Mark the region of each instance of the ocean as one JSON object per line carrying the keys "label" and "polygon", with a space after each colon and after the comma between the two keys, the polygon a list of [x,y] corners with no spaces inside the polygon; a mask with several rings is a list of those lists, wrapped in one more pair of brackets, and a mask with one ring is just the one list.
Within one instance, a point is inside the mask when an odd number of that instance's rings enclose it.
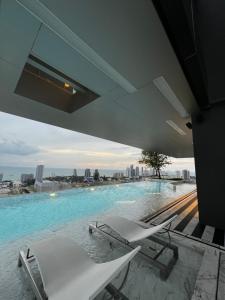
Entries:
{"label": "ocean", "polygon": [[[20,180],[21,176],[21,174],[25,173],[29,174],[31,173],[35,175],[36,168],[34,167],[18,167],[0,166],[0,174],[3,173],[3,180],[10,180],[15,181]],[[73,174],[73,169],[67,168],[51,168],[45,167],[44,170],[44,177],[55,176],[72,176]],[[125,170],[115,170],[103,169],[99,169],[100,176],[112,176],[113,174],[117,172],[121,172],[125,173]],[[85,169],[77,169],[77,175],[79,176],[83,176],[84,174]],[[91,173],[93,174],[94,170],[91,169]]]}

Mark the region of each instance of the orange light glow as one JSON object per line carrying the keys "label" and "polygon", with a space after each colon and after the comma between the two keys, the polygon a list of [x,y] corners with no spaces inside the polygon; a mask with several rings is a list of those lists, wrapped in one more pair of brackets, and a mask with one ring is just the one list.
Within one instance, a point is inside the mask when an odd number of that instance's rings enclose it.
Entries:
{"label": "orange light glow", "polygon": [[65,82],[64,85],[65,88],[69,88],[70,86],[71,85]]}

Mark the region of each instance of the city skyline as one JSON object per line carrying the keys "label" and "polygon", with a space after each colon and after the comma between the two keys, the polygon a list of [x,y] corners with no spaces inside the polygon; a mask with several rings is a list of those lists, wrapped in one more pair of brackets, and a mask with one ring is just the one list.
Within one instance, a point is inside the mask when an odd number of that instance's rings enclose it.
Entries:
{"label": "city skyline", "polygon": [[[141,155],[141,149],[106,140],[57,127],[0,112],[0,121],[4,126],[4,130],[1,134],[0,139],[0,151],[1,157],[0,162],[0,166],[24,167],[33,167],[39,164],[43,164],[47,167],[64,168],[74,168],[109,169],[124,170],[127,166],[132,164],[137,165]],[[194,163],[193,158],[185,158],[181,159],[171,158],[172,165],[170,165],[164,170],[172,171],[188,169],[192,172],[194,171]]]}

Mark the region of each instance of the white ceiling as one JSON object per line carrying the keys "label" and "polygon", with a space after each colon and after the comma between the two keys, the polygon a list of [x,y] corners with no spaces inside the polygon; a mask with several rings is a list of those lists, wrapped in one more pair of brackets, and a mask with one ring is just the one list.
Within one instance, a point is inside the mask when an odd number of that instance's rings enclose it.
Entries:
{"label": "white ceiling", "polygon": [[[139,0],[116,0],[112,1],[98,0],[43,0],[39,1],[23,0],[12,1],[2,0],[0,4],[0,110],[6,112],[114,141],[144,149],[150,149],[162,152],[175,157],[187,157],[193,155],[191,131],[184,125],[188,120],[181,117],[169,102],[159,91],[153,83],[153,79],[163,75],[187,111],[191,113],[196,109],[195,101],[175,55],[155,11],[151,1]],[[72,114],[65,113],[45,105],[15,94],[14,91],[27,58],[30,53],[69,76],[100,95],[101,97]],[[182,136],[167,124],[166,120],[172,120],[187,134]]]}

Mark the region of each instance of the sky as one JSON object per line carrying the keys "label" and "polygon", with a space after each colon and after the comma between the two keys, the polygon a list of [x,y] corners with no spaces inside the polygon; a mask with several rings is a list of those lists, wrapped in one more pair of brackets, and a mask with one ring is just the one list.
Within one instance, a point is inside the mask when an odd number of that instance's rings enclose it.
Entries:
{"label": "sky", "polygon": [[[43,164],[47,167],[56,168],[69,168],[114,169],[123,170],[131,164],[138,165],[138,161],[141,157],[141,149],[136,148],[94,137],[65,129],[42,123],[0,112],[0,123],[2,129],[0,135],[0,166],[30,167],[34,167],[38,164]],[[180,159],[170,158],[172,164],[166,170],[173,171],[187,169],[194,172],[194,163],[193,158],[188,158]]]}

